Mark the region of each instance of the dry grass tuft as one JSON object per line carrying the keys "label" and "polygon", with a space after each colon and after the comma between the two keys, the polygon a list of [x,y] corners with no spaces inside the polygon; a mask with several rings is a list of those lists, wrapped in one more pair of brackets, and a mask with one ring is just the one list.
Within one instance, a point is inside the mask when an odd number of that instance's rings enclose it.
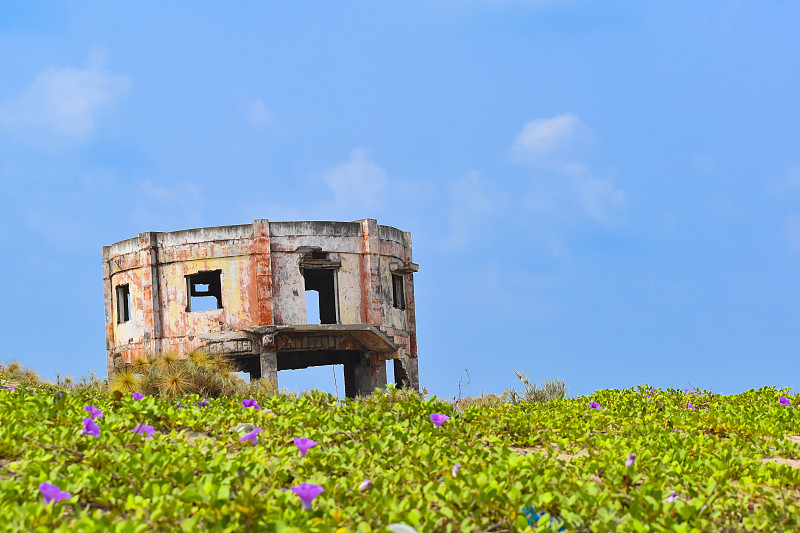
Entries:
{"label": "dry grass tuft", "polygon": [[129,394],[135,392],[140,392],[139,390],[141,383],[141,377],[129,367],[118,368],[110,377],[108,384],[109,392],[117,391],[123,394]]}

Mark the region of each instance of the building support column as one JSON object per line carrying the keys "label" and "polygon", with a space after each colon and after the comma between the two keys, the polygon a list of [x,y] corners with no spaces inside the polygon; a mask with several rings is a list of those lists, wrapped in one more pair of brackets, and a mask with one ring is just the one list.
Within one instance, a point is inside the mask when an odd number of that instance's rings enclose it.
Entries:
{"label": "building support column", "polygon": [[397,388],[401,388],[410,389],[419,392],[418,361],[417,357],[406,357],[393,360],[395,384]]}
{"label": "building support column", "polygon": [[362,352],[349,357],[345,358],[344,365],[345,387],[345,395],[349,398],[353,398],[359,396],[367,396],[373,393],[376,388],[383,389],[386,387],[386,365],[385,361],[379,359],[378,355],[373,352]]}
{"label": "building support column", "polygon": [[277,352],[262,352],[260,355],[260,372],[259,379],[267,379],[276,390],[278,387],[278,381]]}

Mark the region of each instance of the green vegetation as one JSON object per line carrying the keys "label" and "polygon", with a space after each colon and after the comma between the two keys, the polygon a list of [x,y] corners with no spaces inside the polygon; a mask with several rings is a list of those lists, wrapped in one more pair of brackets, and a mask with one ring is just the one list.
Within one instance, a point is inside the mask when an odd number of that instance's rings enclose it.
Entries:
{"label": "green vegetation", "polygon": [[[84,386],[47,385],[6,366],[0,376],[6,383],[0,390],[0,523],[8,531],[194,531],[355,532],[386,531],[390,523],[408,524],[420,532],[447,531],[588,531],[787,531],[800,529],[800,471],[795,467],[800,451],[800,420],[799,395],[769,387],[728,397],[704,391],[634,389],[598,391],[590,397],[536,401],[523,392],[510,399],[444,401],[390,388],[364,399],[339,401],[331,395],[315,392],[293,395],[264,391],[245,407],[250,396],[222,396],[204,401],[200,395],[147,395],[137,402],[130,393],[106,393],[98,380],[84,380]],[[324,488],[305,511],[294,489],[306,482]],[[47,482],[70,494],[46,505],[39,487]],[[316,442],[303,457],[293,439],[306,438]]]}

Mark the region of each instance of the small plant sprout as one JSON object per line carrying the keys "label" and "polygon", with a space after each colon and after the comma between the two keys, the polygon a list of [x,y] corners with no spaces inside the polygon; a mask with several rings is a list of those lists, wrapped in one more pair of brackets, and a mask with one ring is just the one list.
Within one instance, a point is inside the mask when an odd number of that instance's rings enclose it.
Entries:
{"label": "small plant sprout", "polygon": [[782,395],[779,399],[779,403],[782,405],[784,405],[791,406],[792,404],[788,398],[783,396]]}
{"label": "small plant sprout", "polygon": [[153,426],[142,424],[138,424],[131,432],[135,434],[146,435],[147,439],[151,438],[155,430]]}
{"label": "small plant sprout", "polygon": [[431,414],[430,417],[430,421],[434,423],[436,428],[439,428],[442,424],[450,419],[450,417],[446,415],[437,413],[435,414]]}
{"label": "small plant sprout", "polygon": [[299,449],[301,457],[305,456],[308,449],[318,445],[317,441],[302,437],[304,438],[294,438],[293,441],[296,447]]}
{"label": "small plant sprout", "polygon": [[366,479],[358,486],[358,490],[363,492],[373,486],[372,480]]}
{"label": "small plant sprout", "polygon": [[454,479],[461,468],[461,465],[459,464],[454,464],[451,471],[451,475]]}
{"label": "small plant sprout", "polygon": [[89,435],[96,438],[99,437],[100,429],[98,425],[90,418],[83,418],[83,428],[80,435]]}
{"label": "small plant sprout", "polygon": [[243,409],[248,407],[252,407],[256,409],[257,410],[259,410],[259,407],[256,400],[257,399],[251,398],[249,399],[242,400]]}
{"label": "small plant sprout", "polygon": [[132,392],[134,393],[131,393],[134,400],[135,401],[139,401],[145,397],[145,395],[141,393],[137,392]]}
{"label": "small plant sprout", "polygon": [[678,500],[678,494],[674,491],[670,492],[672,493],[663,500],[668,503],[674,503],[677,498]]}
{"label": "small plant sprout", "polygon": [[243,442],[248,441],[252,442],[254,444],[258,444],[258,439],[257,435],[259,434],[263,427],[257,427],[251,431],[247,433],[239,439],[239,442]]}
{"label": "small plant sprout", "polygon": [[631,467],[635,464],[636,457],[635,453],[631,453],[628,458],[625,462],[626,467]]}
{"label": "small plant sprout", "polygon": [[89,413],[89,417],[92,419],[100,417],[103,417],[103,414],[101,410],[95,407],[90,405],[87,405],[83,408]]}
{"label": "small plant sprout", "polygon": [[309,510],[312,502],[315,498],[325,491],[321,486],[303,481],[299,487],[291,487],[291,490],[300,497],[302,504],[304,510]]}
{"label": "small plant sprout", "polygon": [[55,503],[64,499],[71,498],[72,494],[62,490],[57,486],[48,482],[43,482],[37,487],[44,499],[44,503],[47,504]]}

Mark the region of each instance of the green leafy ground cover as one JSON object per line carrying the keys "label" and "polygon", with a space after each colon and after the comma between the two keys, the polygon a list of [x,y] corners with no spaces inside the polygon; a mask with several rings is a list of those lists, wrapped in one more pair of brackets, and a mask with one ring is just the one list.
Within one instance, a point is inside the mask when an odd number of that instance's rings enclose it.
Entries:
{"label": "green leafy ground cover", "polygon": [[[296,398],[279,394],[256,398],[260,409],[242,406],[242,397],[209,399],[205,408],[195,404],[201,397],[143,398],[78,389],[57,394],[52,386],[19,385],[14,391],[0,389],[0,525],[8,531],[266,531],[355,532],[386,531],[390,523],[408,524],[418,531],[586,531],[800,531],[800,470],[795,468],[800,451],[800,396],[768,387],[728,397],[701,391],[634,389],[597,391],[593,396],[534,403],[509,403],[466,407],[460,414],[452,403],[391,390],[363,399],[342,401],[317,391]],[[291,487],[311,482],[325,489],[305,511]],[[73,496],[46,505],[37,486],[49,481]],[[256,444],[241,441],[233,428],[243,422],[262,428]],[[104,413],[95,419],[100,435],[82,434],[89,404]],[[302,457],[292,441],[301,436],[319,442]],[[154,426],[153,438],[131,432],[139,423]],[[429,416],[438,413],[451,417],[437,428]],[[358,488],[368,478],[373,486]],[[783,395],[792,406],[778,402]]]}

